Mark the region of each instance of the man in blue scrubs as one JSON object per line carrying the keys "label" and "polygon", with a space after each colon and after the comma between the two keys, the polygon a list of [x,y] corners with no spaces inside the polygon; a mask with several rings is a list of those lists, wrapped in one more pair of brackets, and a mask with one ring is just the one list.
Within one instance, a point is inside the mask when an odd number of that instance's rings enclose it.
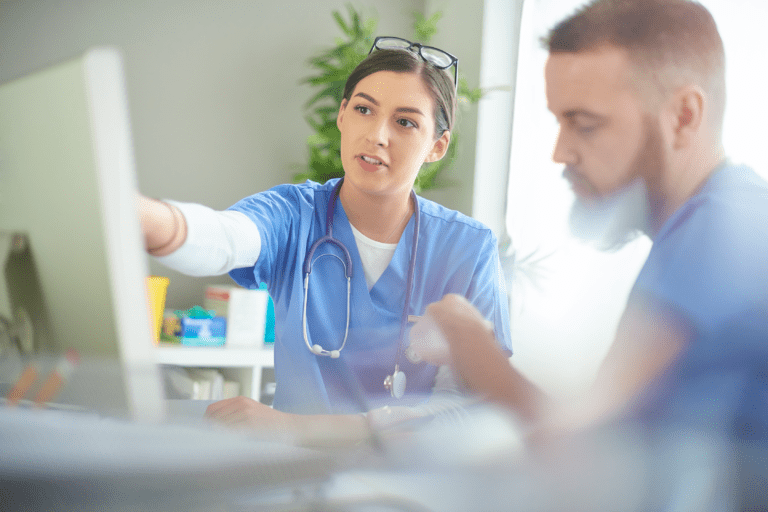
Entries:
{"label": "man in blue scrubs", "polygon": [[768,435],[768,183],[751,168],[729,161],[721,141],[725,94],[723,45],[711,14],[698,3],[682,0],[596,0],[555,26],[545,41],[550,53],[545,69],[548,106],[561,127],[552,158],[562,165],[577,197],[572,226],[599,238],[608,247],[616,246],[641,231],[653,239],[652,250],[633,287],[614,342],[589,393],[566,404],[552,404],[532,392],[497,347],[491,331],[467,300],[452,295],[427,310],[437,320],[450,346],[453,364],[465,382],[491,400],[522,412],[545,431],[575,432],[616,421],[634,422],[659,437],[682,428],[716,440],[765,440]]}
{"label": "man in blue scrubs", "polygon": [[721,141],[725,94],[723,45],[711,14],[699,4],[685,0],[594,0],[552,29],[545,41],[550,54],[545,69],[547,104],[561,126],[552,158],[562,165],[577,197],[571,220],[575,231],[598,238],[605,247],[616,247],[639,231],[651,237],[653,246],[631,292],[614,340],[590,390],[561,404],[546,399],[532,389],[499,350],[491,330],[477,310],[463,298],[452,294],[426,310],[447,339],[454,368],[469,388],[530,420],[531,444],[543,448],[532,466],[542,490],[540,501],[551,499],[549,490],[564,482],[596,497],[581,508],[572,495],[550,509],[614,509],[596,506],[600,496],[625,485],[618,507],[635,510],[765,510],[768,499],[768,295],[768,183],[750,167],[729,161]]}

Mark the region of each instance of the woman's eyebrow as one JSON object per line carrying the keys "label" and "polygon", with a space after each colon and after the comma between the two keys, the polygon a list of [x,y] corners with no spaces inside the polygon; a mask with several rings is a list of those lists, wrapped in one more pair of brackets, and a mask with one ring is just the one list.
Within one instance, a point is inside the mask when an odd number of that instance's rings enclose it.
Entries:
{"label": "woman's eyebrow", "polygon": [[365,93],[361,92],[355,93],[355,97],[361,97],[372,103],[376,106],[380,105],[378,101],[369,95]]}
{"label": "woman's eyebrow", "polygon": [[423,112],[420,109],[411,107],[400,107],[396,109],[397,112],[412,113],[424,116]]}
{"label": "woman's eyebrow", "polygon": [[[425,117],[425,115],[420,109],[413,107],[398,107],[396,110],[397,112],[412,113],[420,115]],[[363,92],[359,92],[355,94],[355,97],[360,97],[370,102],[376,106],[380,106],[379,102],[371,96]]]}

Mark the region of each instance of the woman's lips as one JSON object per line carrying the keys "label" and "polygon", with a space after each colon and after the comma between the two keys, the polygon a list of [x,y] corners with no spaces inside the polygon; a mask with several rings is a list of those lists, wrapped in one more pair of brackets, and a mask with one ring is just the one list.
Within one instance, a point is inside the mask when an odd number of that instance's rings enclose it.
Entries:
{"label": "woman's lips", "polygon": [[370,172],[374,172],[386,167],[386,165],[380,160],[374,157],[366,155],[358,155],[357,159],[360,165],[365,171]]}

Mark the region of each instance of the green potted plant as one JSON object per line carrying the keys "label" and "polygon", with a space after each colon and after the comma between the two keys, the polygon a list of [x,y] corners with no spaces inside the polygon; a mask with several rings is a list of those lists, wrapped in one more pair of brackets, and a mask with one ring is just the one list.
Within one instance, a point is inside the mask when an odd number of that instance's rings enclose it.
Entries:
{"label": "green potted plant", "polygon": [[[373,43],[377,22],[375,17],[364,18],[353,6],[347,5],[348,21],[337,11],[331,12],[343,35],[335,41],[335,45],[309,60],[309,65],[316,73],[302,81],[319,90],[310,98],[305,107],[307,114],[305,118],[314,132],[307,139],[309,154],[307,164],[293,176],[293,182],[302,182],[308,179],[322,183],[329,179],[343,176],[343,169],[340,157],[340,134],[336,125],[336,118],[342,99],[344,85],[348,76],[367,55]],[[441,174],[456,158],[458,132],[454,130],[448,152],[441,161],[424,164],[414,185],[417,193],[425,190],[443,187],[452,182],[440,178]],[[414,13],[414,39],[426,45],[437,31],[437,23],[442,15],[440,11],[428,18],[420,13]],[[460,107],[476,104],[482,95],[482,90],[469,88],[466,80],[460,75],[458,87],[458,98]]]}

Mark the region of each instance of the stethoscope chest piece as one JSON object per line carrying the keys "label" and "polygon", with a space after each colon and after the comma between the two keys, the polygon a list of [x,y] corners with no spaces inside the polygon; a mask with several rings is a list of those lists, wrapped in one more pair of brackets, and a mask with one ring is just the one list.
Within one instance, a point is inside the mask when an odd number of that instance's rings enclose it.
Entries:
{"label": "stethoscope chest piece", "polygon": [[396,366],[394,373],[386,377],[384,381],[384,387],[390,391],[392,397],[399,399],[403,397],[406,387],[406,375]]}

